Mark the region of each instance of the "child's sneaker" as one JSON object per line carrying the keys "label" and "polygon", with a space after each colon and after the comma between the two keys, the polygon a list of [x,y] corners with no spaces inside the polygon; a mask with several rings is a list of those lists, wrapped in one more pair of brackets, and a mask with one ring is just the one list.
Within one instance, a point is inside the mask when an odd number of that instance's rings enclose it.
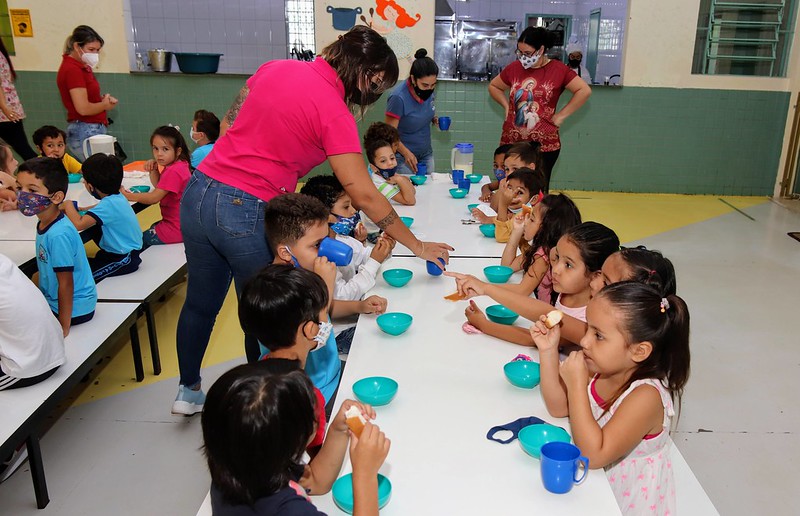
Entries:
{"label": "child's sneaker", "polygon": [[28,456],[27,446],[23,443],[6,462],[0,464],[0,484],[6,480],[27,460]]}
{"label": "child's sneaker", "polygon": [[183,385],[180,385],[178,394],[173,404],[171,412],[175,415],[181,415],[190,416],[202,411],[206,396],[202,390],[193,390]]}

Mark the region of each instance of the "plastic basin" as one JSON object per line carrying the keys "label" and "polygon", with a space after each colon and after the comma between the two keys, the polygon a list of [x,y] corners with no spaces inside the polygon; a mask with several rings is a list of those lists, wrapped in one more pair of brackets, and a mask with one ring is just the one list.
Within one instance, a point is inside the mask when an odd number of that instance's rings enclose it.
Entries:
{"label": "plastic basin", "polygon": [[216,73],[218,69],[220,57],[224,54],[216,53],[196,53],[176,52],[174,54],[181,72],[189,74],[201,74]]}

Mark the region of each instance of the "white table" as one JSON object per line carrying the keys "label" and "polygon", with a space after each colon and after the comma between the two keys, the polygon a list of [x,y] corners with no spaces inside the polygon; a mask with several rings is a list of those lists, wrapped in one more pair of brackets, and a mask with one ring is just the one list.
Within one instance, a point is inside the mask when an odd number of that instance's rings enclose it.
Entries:
{"label": "white table", "polygon": [[[415,321],[407,332],[394,338],[378,329],[374,316],[361,316],[336,401],[335,414],[344,399],[353,398],[352,384],[359,379],[370,376],[388,376],[399,382],[398,396],[388,405],[376,408],[377,423],[392,441],[392,449],[381,471],[393,484],[392,500],[382,511],[383,515],[436,514],[516,514],[520,513],[555,514],[619,514],[618,507],[603,470],[590,471],[585,482],[566,495],[551,494],[542,487],[538,461],[525,454],[516,441],[504,446],[484,437],[491,427],[532,415],[569,429],[568,420],[549,417],[538,388],[528,390],[512,387],[505,378],[501,367],[521,352],[539,358],[535,350],[507,343],[485,335],[467,335],[462,330],[465,302],[446,301],[442,297],[455,291],[453,278],[428,276],[423,260],[395,257],[384,263],[383,270],[399,267],[411,269],[415,277],[403,288],[390,287],[380,277],[372,293],[388,297],[388,311],[403,311],[413,315]],[[448,269],[483,276],[483,266],[497,264],[497,259],[453,258]],[[312,499],[319,509],[330,514],[341,514],[329,494]],[[487,298],[478,298],[476,302],[482,308],[494,303]],[[352,471],[347,459],[342,474]],[[526,326],[530,324],[520,318],[516,324]]]}
{"label": "white table", "polygon": [[30,261],[35,259],[35,241],[31,240],[20,240],[16,241],[0,241],[0,252],[10,258],[18,267],[24,265]]}
{"label": "white table", "polygon": [[[457,257],[484,257],[501,258],[505,244],[498,243],[494,238],[487,238],[478,230],[478,225],[462,225],[462,220],[472,218],[466,207],[470,204],[479,203],[480,187],[489,180],[486,176],[479,184],[472,184],[468,195],[462,199],[454,199],[448,190],[455,187],[447,174],[435,174],[422,185],[418,186],[416,192],[417,204],[413,206],[393,205],[400,216],[409,216],[415,219],[411,230],[420,240],[447,243],[456,249],[450,256]],[[398,243],[393,253],[396,256],[414,256],[408,248]]]}

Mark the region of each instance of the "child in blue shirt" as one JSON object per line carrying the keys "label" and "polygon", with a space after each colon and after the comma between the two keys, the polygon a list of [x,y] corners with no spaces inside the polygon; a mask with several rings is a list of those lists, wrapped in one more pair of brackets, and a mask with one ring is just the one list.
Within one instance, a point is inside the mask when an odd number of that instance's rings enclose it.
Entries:
{"label": "child in blue shirt", "polygon": [[64,203],[62,207],[66,215],[79,231],[98,225],[102,234],[97,243],[100,248],[95,257],[89,260],[95,281],[98,282],[107,277],[128,274],[137,270],[141,262],[139,255],[142,249],[142,233],[136,216],[128,201],[120,192],[123,175],[122,163],[114,156],[102,154],[91,155],[83,164],[83,173],[87,190],[100,201],[83,216],[79,213],[74,203]]}
{"label": "child in blue shirt", "polygon": [[198,147],[191,153],[191,163],[192,169],[196,169],[210,152],[219,136],[220,130],[220,121],[214,113],[204,110],[199,110],[195,112],[190,133],[190,138]]}
{"label": "child in blue shirt", "polygon": [[22,215],[39,217],[36,239],[36,256],[39,273],[39,286],[52,311],[59,320],[64,336],[68,335],[70,326],[88,321],[93,317],[97,298],[96,290],[82,240],[76,229],[59,210],[59,206],[65,199],[68,183],[67,173],[60,160],[45,157],[31,159],[21,165],[17,176],[18,190],[18,208]]}

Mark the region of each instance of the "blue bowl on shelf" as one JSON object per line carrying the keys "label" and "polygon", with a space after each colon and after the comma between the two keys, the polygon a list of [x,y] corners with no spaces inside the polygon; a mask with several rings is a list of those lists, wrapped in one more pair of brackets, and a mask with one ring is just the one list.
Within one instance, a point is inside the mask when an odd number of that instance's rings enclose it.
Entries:
{"label": "blue bowl on shelf", "polygon": [[[352,477],[352,472],[341,477],[334,482],[331,491],[334,502],[340,509],[348,514],[352,514],[354,509],[354,497]],[[392,488],[391,482],[384,476],[378,473],[378,501],[379,509],[383,508],[389,501],[391,496]]]}
{"label": "blue bowl on shelf", "polygon": [[418,186],[425,183],[427,179],[427,175],[413,175],[409,177],[412,183],[416,186]]}
{"label": "blue bowl on shelf", "polygon": [[403,222],[406,227],[410,228],[414,222],[414,218],[406,216],[402,216],[404,217],[400,217],[401,221]]}
{"label": "blue bowl on shelf", "polygon": [[495,236],[495,229],[496,229],[494,224],[483,224],[479,226],[479,229],[483,235],[489,238],[494,238]]}
{"label": "blue bowl on shelf", "polygon": [[392,401],[397,394],[398,384],[395,380],[385,377],[366,377],[354,383],[352,388],[354,394],[359,401],[375,406],[381,406],[386,405]]}
{"label": "blue bowl on shelf", "polygon": [[69,173],[68,176],[69,183],[79,183],[83,175],[75,173]]}
{"label": "blue bowl on shelf", "polygon": [[532,361],[513,361],[504,365],[504,373],[508,381],[514,386],[527,389],[531,389],[537,386],[540,381],[540,365]]}
{"label": "blue bowl on shelf", "polygon": [[414,318],[408,314],[400,312],[388,312],[377,317],[376,321],[380,329],[386,333],[395,336],[397,336],[403,333],[409,328]]}
{"label": "blue bowl on shelf", "polygon": [[518,438],[521,448],[528,454],[537,459],[540,459],[540,451],[542,446],[551,442],[562,442],[569,443],[571,440],[569,433],[563,428],[548,424],[535,424],[524,427],[518,434]]}
{"label": "blue bowl on shelf", "polygon": [[390,269],[383,272],[382,275],[385,281],[390,285],[394,287],[403,287],[413,278],[413,271],[406,269],[398,268],[396,269]]}
{"label": "blue bowl on shelf", "polygon": [[513,273],[513,269],[511,267],[499,265],[486,266],[483,270],[486,277],[489,282],[498,284],[507,282]]}
{"label": "blue bowl on shelf", "polygon": [[469,192],[469,190],[461,188],[453,188],[449,190],[450,194],[453,198],[460,199],[466,197],[466,196]]}
{"label": "blue bowl on shelf", "polygon": [[509,325],[513,324],[519,316],[519,315],[503,305],[498,304],[487,307],[485,312],[487,317],[492,321],[500,324]]}

